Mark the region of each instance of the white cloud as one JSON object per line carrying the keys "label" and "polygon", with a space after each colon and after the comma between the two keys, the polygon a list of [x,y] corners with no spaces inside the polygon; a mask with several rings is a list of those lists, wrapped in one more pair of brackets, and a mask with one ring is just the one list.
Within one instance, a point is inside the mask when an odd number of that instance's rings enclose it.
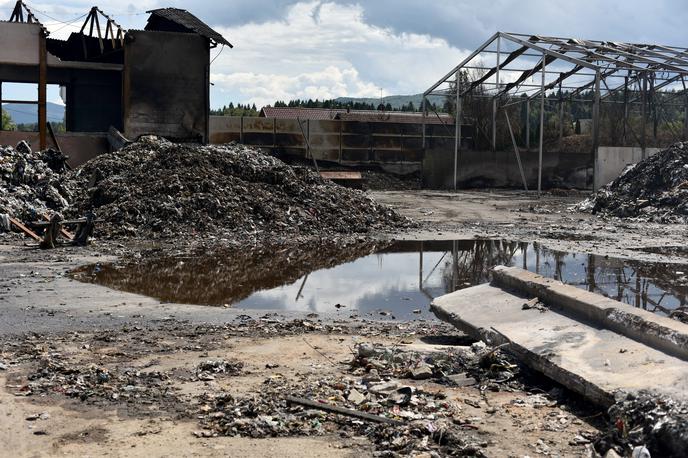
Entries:
{"label": "white cloud", "polygon": [[222,27],[217,30],[235,45],[235,49],[225,50],[213,64],[211,80],[214,84],[212,105],[222,105],[230,101],[255,103],[259,106],[293,98],[332,98],[342,96],[377,97],[381,87],[385,95],[418,93],[425,89],[468,53],[451,46],[444,40],[418,34],[400,33],[367,24],[364,20],[362,7],[357,5],[342,5],[329,2],[301,2],[290,7],[285,18],[262,23],[249,23],[234,27]]}
{"label": "white cloud", "polygon": [[[211,79],[216,86],[216,97],[228,100],[250,101],[260,106],[271,104],[278,100],[286,101],[297,98],[304,99],[330,99],[345,95],[360,97],[375,97],[379,95],[379,89],[375,84],[362,81],[356,69],[351,67],[343,69],[335,66],[328,66],[322,70],[298,74],[272,74],[250,73],[212,74]],[[213,102],[218,103],[217,99]]]}
{"label": "white cloud", "polygon": [[[176,0],[140,0],[136,3],[101,0],[100,6],[126,28],[143,28],[147,16],[143,11],[165,3],[189,9],[225,36],[236,48],[224,50],[212,65],[211,104],[215,107],[231,102],[254,103],[259,106],[293,98],[332,98],[342,96],[379,97],[381,87],[384,95],[411,94],[422,92],[467,54],[441,39],[425,34],[403,32],[369,24],[364,12],[369,5],[363,1],[357,4],[339,3],[333,0],[306,0],[288,5],[286,1],[270,1],[269,5],[281,3],[281,8],[274,8],[270,15],[260,15],[257,10],[267,7],[265,2],[254,2],[249,8],[258,19],[253,23],[248,16],[241,24],[221,26],[217,23],[231,24],[226,17],[244,11],[234,4],[219,8],[206,3],[189,1],[184,4]],[[37,17],[47,25],[55,37],[66,38],[70,32],[79,30],[84,18],[69,25],[49,19],[44,13],[65,23],[89,11],[91,3],[84,0],[67,0],[61,4],[31,3]],[[8,18],[14,1],[0,0],[0,9],[7,12]],[[402,12],[390,11],[392,16]]]}

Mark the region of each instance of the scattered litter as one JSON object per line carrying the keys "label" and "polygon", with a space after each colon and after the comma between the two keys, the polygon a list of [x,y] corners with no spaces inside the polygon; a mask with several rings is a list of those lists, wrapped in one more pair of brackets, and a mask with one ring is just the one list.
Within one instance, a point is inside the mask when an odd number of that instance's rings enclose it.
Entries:
{"label": "scattered litter", "polygon": [[43,215],[54,211],[61,212],[68,207],[71,196],[70,190],[62,184],[62,176],[65,169],[64,162],[65,158],[61,153],[50,150],[41,153],[33,152],[26,142],[22,142],[15,148],[0,145],[0,214],[0,231],[7,231],[9,227],[9,218],[13,217],[21,221],[31,221],[43,219]]}
{"label": "scattered litter", "polygon": [[548,309],[546,305],[542,302],[541,302],[539,298],[536,297],[524,303],[523,302],[522,309],[525,310],[529,310],[533,309],[538,310],[542,313],[543,313],[549,310]]}
{"label": "scattered litter", "polygon": [[668,397],[660,397],[656,393],[643,392],[636,394],[627,394],[619,393],[615,404],[611,406],[608,412],[610,423],[609,427],[594,440],[595,448],[599,453],[604,454],[613,449],[620,455],[647,458],[651,456],[679,456],[676,452],[688,450],[688,403],[679,401]]}

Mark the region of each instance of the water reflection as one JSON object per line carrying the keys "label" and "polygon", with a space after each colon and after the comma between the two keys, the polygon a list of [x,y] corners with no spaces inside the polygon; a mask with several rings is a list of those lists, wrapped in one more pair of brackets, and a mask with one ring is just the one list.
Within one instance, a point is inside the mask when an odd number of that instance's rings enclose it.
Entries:
{"label": "water reflection", "polygon": [[686,266],[630,261],[591,255],[553,251],[537,244],[499,240],[457,240],[453,241],[408,241],[372,244],[362,243],[347,246],[327,245],[291,247],[267,247],[252,251],[238,250],[184,258],[165,258],[116,266],[108,265],[88,266],[75,272],[75,278],[158,298],[164,301],[210,305],[232,304],[235,308],[293,310],[376,316],[394,316],[401,319],[432,317],[427,306],[435,296],[490,281],[490,269],[496,265],[517,266],[652,311],[665,314],[682,313],[686,302]]}

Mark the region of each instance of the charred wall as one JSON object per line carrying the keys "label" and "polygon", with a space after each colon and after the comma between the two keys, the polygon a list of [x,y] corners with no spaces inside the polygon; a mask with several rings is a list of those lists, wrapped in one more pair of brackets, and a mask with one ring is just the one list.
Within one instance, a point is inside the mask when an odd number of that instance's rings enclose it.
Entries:
{"label": "charred wall", "polygon": [[122,117],[122,79],[121,72],[88,71],[84,70],[73,73],[67,86],[66,121],[66,127],[68,131],[77,132],[107,132],[109,127],[113,126],[120,130],[123,128]]}
{"label": "charred wall", "polygon": [[188,141],[207,141],[209,106],[208,86],[209,82],[209,50],[207,38],[194,34],[165,32],[129,31],[126,36],[125,49],[124,94],[124,131],[128,138],[135,138],[145,134],[154,134],[175,140]]}
{"label": "charred wall", "polygon": [[[307,157],[312,154],[316,159],[350,165],[378,165],[399,173],[408,173],[418,170],[423,159],[423,138],[422,125],[414,123],[374,122],[335,120],[301,120],[301,127],[298,120],[257,117],[230,117],[212,116],[210,120],[210,143],[223,143],[234,141],[271,150],[277,154],[286,156]],[[448,131],[446,126],[430,123],[426,128],[426,139],[440,141],[448,139],[453,127]]]}
{"label": "charred wall", "polygon": [[[459,157],[457,173],[458,188],[513,187],[522,189],[523,185],[514,151],[486,151],[462,150]],[[592,188],[592,159],[590,154],[580,153],[545,152],[543,156],[543,188],[574,188],[583,189]],[[424,188],[437,189],[453,189],[454,157],[453,140],[442,142],[434,142],[432,147],[427,149],[422,165],[422,184]],[[529,189],[537,189],[538,165],[538,151],[521,151],[521,159]]]}

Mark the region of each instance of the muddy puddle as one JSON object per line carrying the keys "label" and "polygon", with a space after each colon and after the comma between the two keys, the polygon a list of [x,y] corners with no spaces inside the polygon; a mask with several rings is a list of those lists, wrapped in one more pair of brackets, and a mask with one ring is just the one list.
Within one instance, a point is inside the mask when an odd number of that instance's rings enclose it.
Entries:
{"label": "muddy puddle", "polygon": [[345,246],[324,245],[291,247],[266,247],[255,250],[238,250],[188,257],[169,257],[112,265],[89,265],[72,272],[75,279],[154,297],[164,302],[197,304],[252,309],[336,313],[346,317],[354,315],[366,318],[433,319],[428,307],[433,298],[456,290],[490,281],[490,268],[496,265],[518,266],[587,290],[603,294],[617,300],[661,314],[670,314],[685,304],[688,293],[688,266],[624,260],[593,255],[554,251],[538,244],[497,240],[458,240],[454,241],[407,241],[376,243],[361,243]]}

